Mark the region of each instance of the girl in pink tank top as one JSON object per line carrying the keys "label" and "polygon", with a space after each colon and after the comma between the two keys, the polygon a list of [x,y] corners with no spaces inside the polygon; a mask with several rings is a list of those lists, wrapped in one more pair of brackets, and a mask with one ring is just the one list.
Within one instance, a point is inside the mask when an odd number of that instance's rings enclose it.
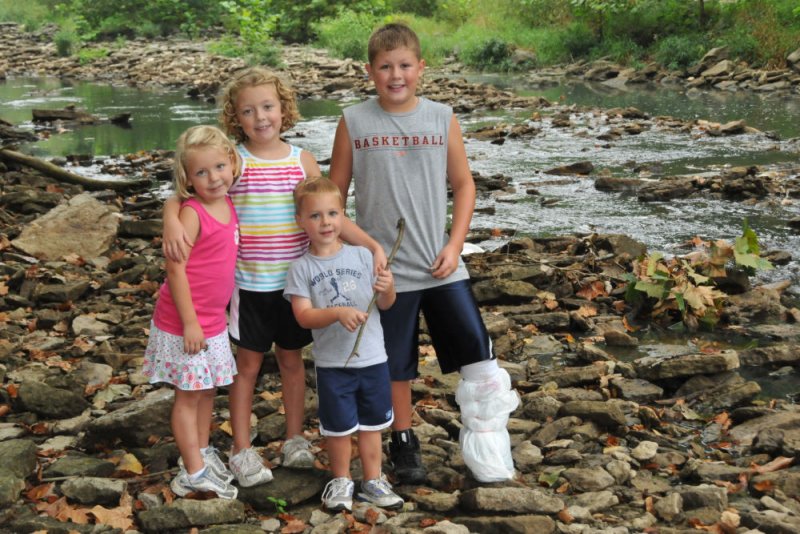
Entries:
{"label": "girl in pink tank top", "polygon": [[167,278],[161,289],[154,313],[143,368],[151,383],[166,382],[174,387],[175,395],[171,420],[173,434],[181,456],[179,473],[171,482],[171,490],[180,497],[199,491],[211,491],[223,498],[234,499],[238,490],[230,483],[233,477],[209,442],[213,404],[217,386],[232,384],[236,368],[227,334],[226,308],[234,288],[234,272],[239,239],[238,222],[228,191],[241,172],[241,160],[234,145],[220,129],[209,126],[195,126],[183,133],[178,140],[174,167],[175,191],[181,202],[179,217],[194,245],[186,261],[166,260]]}

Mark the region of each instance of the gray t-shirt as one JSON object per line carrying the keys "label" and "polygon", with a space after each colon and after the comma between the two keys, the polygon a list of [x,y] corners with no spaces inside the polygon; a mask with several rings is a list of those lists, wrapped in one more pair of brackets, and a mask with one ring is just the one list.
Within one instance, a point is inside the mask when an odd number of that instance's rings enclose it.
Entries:
{"label": "gray t-shirt", "polygon": [[[368,249],[344,244],[342,248],[336,255],[325,257],[314,256],[309,252],[292,263],[288,273],[284,296],[288,301],[294,295],[310,299],[314,308],[326,308],[344,306],[355,307],[365,312],[373,294],[373,267],[372,256]],[[350,332],[337,321],[325,328],[312,330],[313,341],[312,352],[317,367],[342,367],[354,346],[359,331]],[[358,350],[359,357],[353,357],[348,364],[348,368],[364,367],[381,363],[387,360],[379,314],[375,310],[368,318]]]}
{"label": "gray t-shirt", "polygon": [[353,159],[352,169],[357,223],[364,231],[379,242],[388,254],[397,236],[396,222],[404,217],[406,224],[404,239],[392,266],[396,289],[400,292],[420,290],[469,278],[461,258],[457,270],[444,280],[432,278],[430,267],[449,239],[446,233],[448,199],[447,194],[447,148],[452,108],[421,97],[414,110],[406,113],[388,113],[381,108],[375,97],[367,101],[344,109],[343,113],[350,140]]}

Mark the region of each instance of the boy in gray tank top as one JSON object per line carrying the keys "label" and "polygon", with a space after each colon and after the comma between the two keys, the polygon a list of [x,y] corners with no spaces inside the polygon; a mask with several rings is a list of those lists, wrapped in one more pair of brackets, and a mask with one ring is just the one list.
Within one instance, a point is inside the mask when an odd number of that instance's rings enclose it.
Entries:
{"label": "boy in gray tank top", "polygon": [[[491,344],[469,284],[468,274],[460,256],[474,210],[475,189],[459,124],[450,107],[416,95],[416,87],[424,67],[417,35],[404,24],[388,24],[372,33],[368,47],[369,63],[365,66],[376,88],[378,97],[345,109],[338,126],[333,148],[330,177],[346,196],[352,180],[354,187],[357,224],[388,251],[396,237],[396,222],[403,217],[406,227],[403,243],[391,265],[398,297],[393,307],[380,313],[390,370],[394,416],[389,454],[400,483],[421,484],[427,479],[418,441],[412,429],[411,380],[417,377],[419,313],[423,312],[442,372],[460,371],[462,379],[456,392],[464,425],[460,438],[464,460],[477,480],[485,482],[505,480],[514,477],[506,419],[520,402],[506,371],[498,366],[491,349]],[[452,223],[447,234],[448,183],[453,193]]]}

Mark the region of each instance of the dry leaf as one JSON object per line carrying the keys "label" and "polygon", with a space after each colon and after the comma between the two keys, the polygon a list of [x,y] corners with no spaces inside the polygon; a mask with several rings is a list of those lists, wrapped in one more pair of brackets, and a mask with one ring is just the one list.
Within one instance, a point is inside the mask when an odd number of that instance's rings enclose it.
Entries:
{"label": "dry leaf", "polygon": [[757,482],[753,483],[753,488],[758,491],[764,493],[771,493],[774,489],[774,482],[771,480],[765,480]]}
{"label": "dry leaf", "polygon": [[419,524],[420,528],[426,528],[434,525],[437,524],[437,520],[432,518],[424,518],[420,520]]}
{"label": "dry leaf", "polygon": [[52,491],[54,487],[54,483],[44,483],[33,487],[25,493],[26,498],[34,501],[43,499],[49,496],[54,495]]}
{"label": "dry leaf", "polygon": [[95,505],[90,511],[96,519],[96,522],[108,525],[114,528],[118,528],[124,531],[130,530],[133,525],[132,514],[132,506],[122,506],[111,509],[107,509],[99,505]]}
{"label": "dry leaf", "polygon": [[376,510],[371,507],[367,509],[365,515],[365,519],[367,523],[374,526],[378,523],[381,514]]}
{"label": "dry leaf", "polygon": [[218,428],[230,436],[233,436],[233,432],[231,422],[227,420],[220,424]]}
{"label": "dry leaf", "polygon": [[287,523],[281,530],[281,534],[298,534],[304,532],[307,526],[303,520],[295,518],[291,518]]}
{"label": "dry leaf", "polygon": [[567,508],[564,508],[560,511],[559,511],[557,515],[560,521],[566,524],[570,524],[573,522],[574,518],[569,512]]}
{"label": "dry leaf", "polygon": [[125,453],[121,459],[117,468],[118,471],[122,471],[139,475],[143,474],[143,467],[139,461],[134,455],[130,453]]}
{"label": "dry leaf", "polygon": [[592,300],[599,296],[606,296],[607,294],[604,282],[599,280],[598,280],[586,285],[576,292],[576,295],[591,301]]}

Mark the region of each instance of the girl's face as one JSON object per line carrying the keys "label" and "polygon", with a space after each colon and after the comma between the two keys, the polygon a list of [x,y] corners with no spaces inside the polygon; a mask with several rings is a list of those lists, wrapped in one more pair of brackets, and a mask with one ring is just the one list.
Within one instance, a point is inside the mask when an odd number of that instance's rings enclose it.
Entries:
{"label": "girl's face", "polygon": [[425,62],[417,57],[413,51],[406,47],[400,47],[393,50],[379,52],[370,64],[365,66],[375,86],[381,106],[387,112],[405,112],[413,110],[416,105],[416,90],[419,79],[425,67]]}
{"label": "girl's face", "polygon": [[243,88],[238,93],[235,106],[237,119],[247,138],[247,142],[262,146],[271,144],[279,140],[283,118],[282,106],[276,88],[273,83]]}
{"label": "girl's face", "polygon": [[229,154],[221,148],[215,147],[202,147],[188,150],[186,156],[186,166],[185,170],[190,188],[196,198],[207,204],[225,197],[234,180],[234,166]]}
{"label": "girl's face", "polygon": [[339,236],[341,229],[343,214],[339,195],[331,193],[308,194],[303,200],[300,210],[296,215],[298,225],[308,234],[311,244],[311,250],[313,254],[323,253],[329,251],[330,247],[337,248]]}

